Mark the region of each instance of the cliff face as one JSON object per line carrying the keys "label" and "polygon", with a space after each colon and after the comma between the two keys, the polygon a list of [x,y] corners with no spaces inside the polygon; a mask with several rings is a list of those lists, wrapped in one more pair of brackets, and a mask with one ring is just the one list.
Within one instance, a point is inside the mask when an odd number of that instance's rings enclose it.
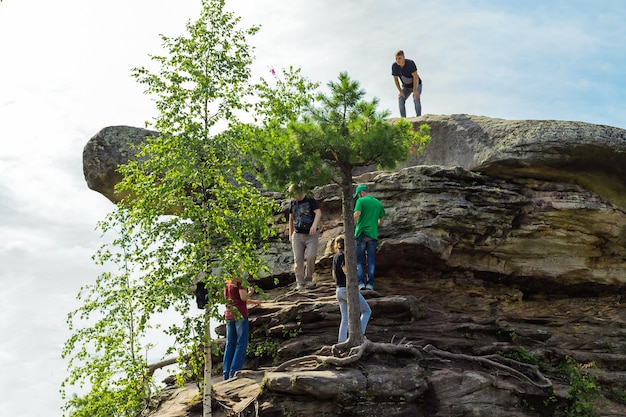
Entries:
{"label": "cliff face", "polygon": [[[409,415],[456,416],[465,415],[520,416],[555,415],[582,398],[567,392],[574,381],[559,366],[568,357],[587,366],[580,375],[591,374],[608,400],[597,407],[602,416],[626,416],[626,302],[626,149],[626,130],[575,122],[541,121],[511,121],[466,115],[428,116],[413,119],[414,124],[429,123],[432,139],[424,154],[394,172],[369,172],[358,177],[384,205],[388,216],[380,233],[377,261],[376,290],[365,294],[374,312],[366,333],[369,341],[347,361],[335,363],[329,346],[336,342],[339,317],[330,270],[332,239],[342,232],[340,192],[335,186],[320,187],[313,192],[321,204],[323,219],[314,289],[302,292],[293,291],[292,252],[282,226],[267,258],[272,274],[259,283],[267,292],[270,301],[251,310],[251,351],[255,351],[238,379],[214,384],[216,399],[228,409],[244,412],[256,408],[260,415]],[[90,187],[115,201],[111,184],[101,180],[117,181],[110,171],[133,155],[118,151],[142,132],[129,133],[129,129],[107,128],[90,140],[84,151],[85,176]],[[306,355],[310,358],[282,366],[278,364]],[[184,408],[179,415],[194,415],[193,407]],[[162,408],[153,415],[166,415]],[[263,395],[258,397],[262,379]]]}

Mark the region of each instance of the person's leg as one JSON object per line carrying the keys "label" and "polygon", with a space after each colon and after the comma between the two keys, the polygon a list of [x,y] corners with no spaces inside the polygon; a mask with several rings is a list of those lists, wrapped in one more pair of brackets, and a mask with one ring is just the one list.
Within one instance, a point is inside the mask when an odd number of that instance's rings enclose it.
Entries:
{"label": "person's leg", "polygon": [[224,356],[223,361],[223,376],[224,380],[229,379],[230,375],[230,370],[237,343],[237,332],[235,323],[235,319],[231,319],[226,322],[226,340]]}
{"label": "person's leg", "polygon": [[359,289],[363,288],[365,284],[364,279],[364,275],[363,266],[365,255],[366,244],[364,240],[364,234],[363,234],[356,239],[356,251],[357,273],[357,277]]}
{"label": "person's leg", "polygon": [[377,240],[371,239],[365,243],[365,249],[367,261],[367,283],[368,289],[373,289],[374,285],[375,262],[375,258],[377,245]]}
{"label": "person's leg", "polygon": [[406,111],[405,104],[406,98],[410,95],[411,91],[409,89],[403,88],[403,92],[404,96],[402,97],[398,97],[399,109],[401,117],[404,118],[406,117]]}
{"label": "person's leg", "polygon": [[245,362],[246,357],[246,353],[248,342],[249,326],[249,322],[248,318],[244,318],[235,323],[237,337],[236,338],[236,346],[232,360],[231,364],[230,369],[229,377],[233,377],[236,372],[242,369]]}
{"label": "person's leg", "polygon": [[313,272],[314,272],[317,253],[318,241],[318,234],[313,235],[306,235],[306,244],[304,258],[305,256],[305,270],[304,272],[305,282],[312,282]]}
{"label": "person's leg", "polygon": [[339,305],[341,316],[340,326],[339,327],[338,342],[342,342],[347,339],[348,329],[348,310],[346,288],[344,287],[342,288],[336,288],[336,295]]}
{"label": "person's leg", "polygon": [[419,84],[418,87],[418,92],[420,95],[420,97],[417,97],[413,96],[416,114],[416,116],[421,116],[422,111],[421,104],[421,98],[422,84]]}
{"label": "person's leg", "polygon": [[294,233],[292,237],[292,246],[294,255],[296,283],[298,287],[303,287],[305,278],[304,273],[305,263],[304,265],[305,243],[303,239],[305,235],[300,233]]}
{"label": "person's leg", "polygon": [[359,300],[361,316],[361,325],[363,334],[365,334],[366,329],[368,323],[371,316],[371,309],[369,305],[363,296],[359,292]]}

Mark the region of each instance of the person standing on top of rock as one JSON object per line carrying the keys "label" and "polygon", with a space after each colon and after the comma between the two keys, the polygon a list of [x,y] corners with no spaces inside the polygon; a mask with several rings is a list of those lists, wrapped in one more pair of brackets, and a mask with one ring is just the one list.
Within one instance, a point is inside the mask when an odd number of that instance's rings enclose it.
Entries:
{"label": "person standing on top of rock", "polygon": [[399,93],[398,95],[399,107],[401,117],[405,118],[406,114],[405,101],[412,93],[413,95],[416,116],[421,116],[421,101],[422,81],[417,71],[417,67],[414,61],[409,59],[405,59],[404,51],[398,50],[395,54],[395,61],[392,65],[392,75],[394,78],[394,82]]}
{"label": "person standing on top of rock", "polygon": [[251,304],[258,305],[262,302],[248,298],[254,294],[254,288],[250,287],[246,289],[238,279],[235,277],[226,281],[226,286],[224,290],[224,294],[226,301],[225,315],[226,323],[226,342],[223,363],[223,379],[226,380],[233,377],[236,372],[242,369],[245,362],[249,335],[249,318],[247,304]]}
{"label": "person standing on top of rock", "polygon": [[[341,319],[339,329],[338,342],[340,343],[348,339],[348,306],[346,288],[346,270],[344,250],[345,246],[345,239],[343,235],[340,235],[335,239],[334,246],[336,252],[333,258],[332,269],[332,274],[336,284],[336,297],[339,304],[341,315]],[[364,297],[359,293],[359,301],[361,316],[360,316],[362,331],[365,332],[371,313],[371,309]]]}
{"label": "person standing on top of rock", "polygon": [[302,290],[309,286],[313,286],[312,278],[316,260],[318,241],[318,226],[321,219],[321,210],[318,203],[314,198],[306,196],[301,186],[291,185],[288,192],[292,198],[289,211],[289,239],[293,249],[295,266],[296,288]]}
{"label": "person standing on top of rock", "polygon": [[[366,184],[361,184],[356,187],[354,197],[356,201],[354,212],[356,247],[357,275],[359,289],[374,290],[375,257],[378,237],[378,228],[383,225],[386,216],[384,208],[381,202],[370,194]],[[367,283],[364,276],[363,265],[365,259],[367,263]]]}

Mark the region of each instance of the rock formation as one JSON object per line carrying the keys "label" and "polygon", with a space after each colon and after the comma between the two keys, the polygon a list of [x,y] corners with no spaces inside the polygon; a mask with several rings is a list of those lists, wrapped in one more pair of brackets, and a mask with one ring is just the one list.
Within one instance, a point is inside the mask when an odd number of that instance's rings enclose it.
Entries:
{"label": "rock formation", "polygon": [[113,126],[104,128],[89,140],[83,151],[83,168],[85,179],[89,188],[102,194],[114,203],[120,202],[120,197],[115,191],[115,186],[121,179],[121,175],[117,171],[118,166],[126,163],[136,155],[136,146],[144,142],[147,137],[158,135],[155,131],[127,126]]}
{"label": "rock formation", "polygon": [[[465,115],[441,116],[426,115],[412,120],[414,124],[428,123],[432,139],[423,155],[408,161],[401,169],[387,172],[370,171],[358,177],[385,206],[388,217],[380,233],[375,291],[365,293],[373,311],[365,345],[351,356],[355,361],[334,363],[331,347],[336,340],[339,317],[330,270],[332,239],[342,232],[340,192],[332,184],[313,191],[324,213],[314,290],[293,291],[292,253],[282,225],[267,257],[272,275],[258,283],[268,293],[268,302],[251,310],[251,356],[238,378],[214,384],[215,399],[227,409],[244,415],[254,409],[262,416],[296,415],[389,416],[533,416],[560,415],[569,405],[584,402],[582,395],[569,392],[573,377],[566,377],[563,364],[567,358],[584,365],[580,378],[593,376],[607,400],[594,406],[601,416],[626,416],[626,177],[626,131],[611,127],[560,121],[512,121]],[[114,201],[115,167],[132,156],[127,145],[153,132],[116,127],[104,129],[86,145],[84,153],[85,176],[90,187]],[[196,388],[164,390],[164,404]],[[194,405],[175,415],[201,415]],[[153,416],[170,415],[161,407]]]}

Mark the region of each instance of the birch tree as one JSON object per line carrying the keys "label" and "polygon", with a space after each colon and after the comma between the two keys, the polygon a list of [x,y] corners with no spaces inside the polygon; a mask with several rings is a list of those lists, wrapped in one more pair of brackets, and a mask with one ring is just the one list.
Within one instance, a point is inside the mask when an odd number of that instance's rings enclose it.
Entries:
{"label": "birch tree", "polygon": [[[204,416],[211,415],[211,318],[221,318],[217,306],[224,303],[224,280],[236,274],[245,279],[258,277],[264,266],[260,254],[269,235],[274,206],[244,175],[251,140],[249,136],[233,133],[233,127],[241,124],[238,117],[251,109],[253,86],[250,67],[254,57],[246,39],[258,32],[258,27],[239,28],[239,18],[226,11],[224,0],[203,0],[199,19],[186,23],[186,34],[176,37],[162,36],[164,54],[151,56],[152,67],[134,68],[133,75],[155,101],[158,115],[149,125],[159,134],[149,138],[129,163],[119,168],[124,178],[116,188],[123,198],[117,209],[100,224],[104,231],[114,231],[121,236],[100,251],[99,262],[115,260],[120,272],[103,274],[95,285],[85,287],[78,298],[86,304],[68,316],[69,326],[75,333],[65,346],[64,356],[70,359],[70,375],[64,384],[65,410],[70,416],[135,416],[146,406],[150,391],[152,373],[145,358],[149,344],[142,344],[154,314],[166,311],[176,311],[181,321],[163,330],[175,340],[168,353],[174,353],[185,363],[181,367],[203,382]],[[199,278],[207,290],[208,303],[203,314],[198,314],[192,302],[193,289]],[[65,389],[78,385],[90,391],[84,396],[69,396]],[[198,356],[198,346],[205,348]]]}

